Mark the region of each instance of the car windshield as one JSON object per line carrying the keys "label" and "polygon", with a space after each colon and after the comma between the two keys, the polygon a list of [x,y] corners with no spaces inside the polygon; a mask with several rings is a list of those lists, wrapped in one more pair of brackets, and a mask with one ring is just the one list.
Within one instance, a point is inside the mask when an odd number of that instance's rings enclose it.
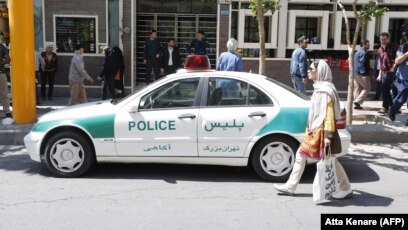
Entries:
{"label": "car windshield", "polygon": [[289,91],[299,97],[305,100],[310,100],[310,97],[302,93],[297,91],[291,87],[288,86],[280,82],[270,78],[266,77],[267,80],[272,82]]}

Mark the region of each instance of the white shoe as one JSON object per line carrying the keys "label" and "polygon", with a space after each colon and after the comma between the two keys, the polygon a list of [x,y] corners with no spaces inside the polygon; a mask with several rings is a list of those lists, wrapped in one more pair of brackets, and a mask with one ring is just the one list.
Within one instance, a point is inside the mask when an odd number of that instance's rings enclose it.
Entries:
{"label": "white shoe", "polygon": [[273,187],[278,191],[287,195],[292,196],[294,195],[294,191],[293,191],[289,189],[284,185],[282,185],[274,184]]}
{"label": "white shoe", "polygon": [[332,194],[332,198],[335,199],[343,199],[352,197],[353,193],[354,192],[350,189],[345,191],[339,190],[337,191]]}

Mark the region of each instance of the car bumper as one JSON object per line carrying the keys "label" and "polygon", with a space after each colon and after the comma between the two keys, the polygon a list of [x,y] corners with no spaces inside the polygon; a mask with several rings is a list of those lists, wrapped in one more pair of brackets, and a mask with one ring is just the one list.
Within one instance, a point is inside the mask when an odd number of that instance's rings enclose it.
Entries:
{"label": "car bumper", "polygon": [[32,131],[24,137],[24,143],[27,150],[31,159],[38,162],[41,162],[40,156],[40,152],[41,142],[45,134],[37,132],[32,132]]}

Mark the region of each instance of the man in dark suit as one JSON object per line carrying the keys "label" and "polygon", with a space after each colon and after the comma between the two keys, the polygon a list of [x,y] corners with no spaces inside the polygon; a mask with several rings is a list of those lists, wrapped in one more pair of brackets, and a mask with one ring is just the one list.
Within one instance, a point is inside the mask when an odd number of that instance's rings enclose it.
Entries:
{"label": "man in dark suit", "polygon": [[175,46],[175,41],[172,37],[167,40],[167,47],[164,47],[162,51],[161,58],[161,74],[164,75],[168,75],[174,73],[176,73],[176,71],[181,65],[181,59],[178,47]]}
{"label": "man in dark suit", "polygon": [[187,48],[187,53],[191,54],[202,55],[207,55],[207,49],[209,48],[209,44],[205,36],[205,33],[202,31],[198,31],[196,34],[196,39],[192,40],[190,44]]}
{"label": "man in dark suit", "polygon": [[156,80],[160,77],[159,74],[159,64],[160,56],[161,44],[159,40],[157,38],[157,32],[154,28],[150,34],[150,38],[145,42],[144,57],[144,64],[146,64],[146,82],[148,85],[151,81],[151,75],[152,69],[154,72],[154,80]]}

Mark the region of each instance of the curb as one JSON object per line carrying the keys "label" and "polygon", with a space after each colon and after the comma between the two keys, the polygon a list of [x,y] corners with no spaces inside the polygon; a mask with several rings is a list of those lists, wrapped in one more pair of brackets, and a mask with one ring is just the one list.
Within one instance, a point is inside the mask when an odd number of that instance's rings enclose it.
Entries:
{"label": "curb", "polygon": [[29,133],[33,126],[33,124],[28,124],[30,125],[11,125],[1,126],[0,129],[0,145],[24,145],[24,141],[23,140],[25,135]]}
{"label": "curb", "polygon": [[376,115],[357,115],[353,117],[353,121],[359,122],[357,121],[363,122],[363,124],[357,125],[348,125],[347,128],[350,133],[352,137],[352,142],[365,142],[370,143],[374,142],[379,143],[379,142],[394,143],[402,143],[407,142],[408,138],[408,127],[401,124],[396,121],[394,122],[382,116]]}
{"label": "curb", "polygon": [[408,128],[398,127],[388,125],[384,124],[385,125],[371,124],[366,124],[362,125],[350,125],[346,127],[350,133],[352,138],[351,140],[352,142],[373,143],[406,143],[408,139]]}

